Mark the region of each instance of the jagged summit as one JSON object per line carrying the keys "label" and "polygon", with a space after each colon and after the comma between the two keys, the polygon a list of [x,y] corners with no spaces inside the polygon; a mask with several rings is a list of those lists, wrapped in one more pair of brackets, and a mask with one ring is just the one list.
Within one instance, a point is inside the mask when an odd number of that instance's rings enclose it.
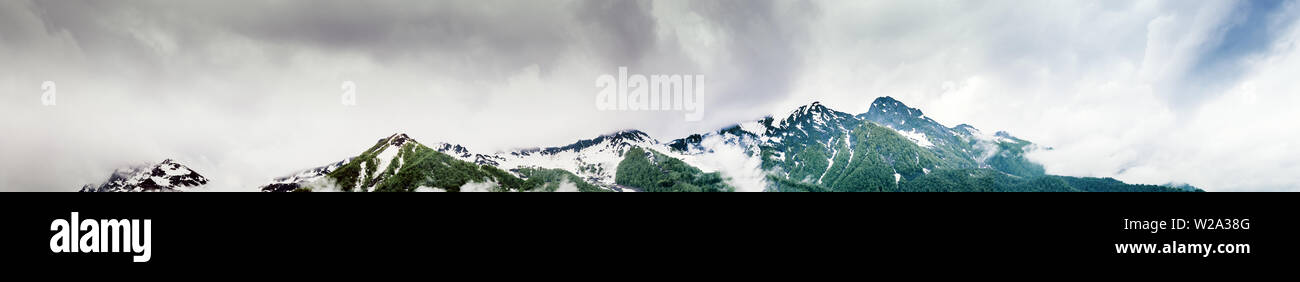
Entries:
{"label": "jagged summit", "polygon": [[622,147],[628,144],[641,143],[652,143],[657,144],[658,142],[647,134],[638,130],[623,130],[617,132],[601,135],[592,139],[584,139],[568,145],[559,147],[551,147],[543,149],[539,149],[542,154],[555,154],[560,152],[569,151],[577,152],[601,144],[608,146]]}
{"label": "jagged summit", "polygon": [[802,106],[793,111],[784,119],[779,122],[775,127],[782,128],[797,127],[801,129],[805,126],[812,126],[816,128],[822,128],[828,126],[838,126],[847,120],[853,119],[853,115],[831,109],[823,105],[819,102],[813,102],[810,104]]}
{"label": "jagged summit", "polygon": [[631,141],[642,142],[653,139],[647,134],[639,130],[624,130],[609,134],[601,136],[606,137],[618,139]]}
{"label": "jagged summit", "polygon": [[425,144],[415,140],[404,133],[399,132],[384,138],[379,139],[377,143],[382,143],[386,147],[401,148],[408,143],[422,145],[439,152],[444,153],[463,160],[473,161],[477,155],[471,152],[469,148],[459,144],[448,143],[444,142],[436,142]]}
{"label": "jagged summit", "polygon": [[327,165],[314,168],[295,173],[290,175],[274,179],[272,182],[259,188],[261,192],[291,192],[299,188],[304,184],[316,181],[351,161],[354,157],[350,157],[341,161]]}
{"label": "jagged summit", "polygon": [[885,114],[902,115],[914,117],[919,117],[924,116],[923,112],[919,109],[909,107],[905,104],[889,96],[888,96],[878,98],[873,101],[867,114]]}
{"label": "jagged summit", "polygon": [[385,139],[389,145],[394,146],[401,146],[408,141],[413,141],[404,133],[396,133]]}
{"label": "jagged summit", "polygon": [[166,159],[157,164],[117,169],[108,180],[98,185],[89,184],[82,187],[81,192],[160,192],[183,191],[200,187],[208,183],[208,179],[185,166],[171,159]]}
{"label": "jagged summit", "polygon": [[469,149],[461,145],[441,142],[430,144],[429,147],[439,152],[454,156],[463,159],[472,158],[473,154],[469,150]]}
{"label": "jagged summit", "polygon": [[881,97],[877,97],[877,98],[873,100],[872,104],[874,105],[878,104],[883,105],[896,103],[901,104],[901,102],[891,96],[885,96]]}
{"label": "jagged summit", "polygon": [[804,105],[792,111],[788,116],[791,117],[801,117],[805,116],[821,114],[832,110],[822,105],[819,101],[815,101],[807,105]]}
{"label": "jagged summit", "polygon": [[[303,190],[325,191],[334,190],[363,189],[373,189],[374,185],[390,175],[382,173],[389,168],[389,164],[395,164],[394,169],[399,169],[404,166],[402,153],[404,149],[412,146],[416,149],[421,148],[432,149],[461,159],[473,157],[465,147],[456,144],[440,143],[434,143],[427,147],[411,138],[407,134],[399,132],[386,137],[378,139],[373,147],[356,156],[348,157],[338,162],[302,171],[288,176],[277,178],[270,183],[259,188],[262,192],[287,192]],[[322,181],[329,175],[341,169],[347,169],[349,165],[353,165],[352,169],[373,165],[373,169],[369,170],[362,169],[348,175],[358,175],[364,177],[359,181],[355,180],[347,186],[336,186],[334,182],[328,181]]]}
{"label": "jagged summit", "polygon": [[586,181],[612,187],[614,180],[614,173],[625,152],[635,147],[658,147],[660,142],[644,132],[637,130],[622,130],[588,139],[583,139],[571,144],[555,147],[524,149],[481,156],[476,162],[482,164],[489,164],[509,170],[518,168],[535,167],[561,169],[571,172]]}
{"label": "jagged summit", "polygon": [[956,128],[948,128],[928,117],[919,109],[913,108],[890,96],[886,96],[874,99],[868,112],[857,115],[857,118],[873,122],[901,132],[920,132],[933,137],[937,136],[941,139],[946,139],[945,135],[950,135],[954,131],[963,131]]}

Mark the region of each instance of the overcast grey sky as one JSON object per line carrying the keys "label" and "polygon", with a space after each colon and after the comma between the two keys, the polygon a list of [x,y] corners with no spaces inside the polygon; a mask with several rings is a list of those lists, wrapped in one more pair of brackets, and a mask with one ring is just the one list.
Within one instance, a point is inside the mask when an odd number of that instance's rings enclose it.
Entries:
{"label": "overcast grey sky", "polygon": [[[9,190],[75,190],[83,184],[101,181],[117,166],[174,158],[209,177],[220,190],[252,189],[278,176],[359,153],[378,139],[400,130],[423,142],[457,142],[482,151],[563,144],[620,129],[637,128],[665,140],[786,111],[815,100],[849,113],[864,112],[874,97],[892,95],[949,126],[965,122],[987,131],[1003,130],[1056,149],[1031,156],[1054,174],[1112,177],[1138,183],[1186,182],[1211,190],[1296,190],[1300,185],[1300,110],[1296,79],[1300,73],[1296,1],[483,1],[120,1],[11,1],[0,1],[0,187]],[[600,112],[594,106],[596,76],[616,73],[619,65],[641,74],[699,74],[707,77],[704,121],[685,122],[681,112]],[[341,81],[355,81],[358,105],[349,107],[339,103]],[[57,82],[57,106],[41,106],[41,82]]]}

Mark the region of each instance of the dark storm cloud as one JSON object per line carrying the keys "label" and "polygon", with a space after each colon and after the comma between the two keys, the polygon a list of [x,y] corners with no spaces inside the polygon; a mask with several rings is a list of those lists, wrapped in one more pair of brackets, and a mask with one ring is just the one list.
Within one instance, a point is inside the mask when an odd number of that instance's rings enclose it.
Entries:
{"label": "dark storm cloud", "polygon": [[11,48],[24,42],[30,42],[33,37],[42,31],[32,26],[22,18],[30,9],[26,2],[10,1],[0,2],[0,47],[6,47]]}
{"label": "dark storm cloud", "polygon": [[764,1],[693,1],[693,8],[707,20],[717,25],[723,32],[728,48],[724,55],[731,71],[735,72],[734,76],[744,82],[713,92],[726,97],[740,98],[727,100],[728,103],[741,103],[737,106],[754,106],[780,99],[788,94],[803,65],[802,54],[809,38],[808,22],[817,16],[817,8],[807,1],[778,2]]}
{"label": "dark storm cloud", "polygon": [[406,60],[487,71],[470,73],[496,75],[534,64],[548,68],[580,34],[569,31],[572,22],[564,14],[563,2],[529,1],[363,1],[331,0],[281,3],[277,5],[232,5],[237,8],[225,11],[212,20],[238,33],[270,44],[288,44],[294,47],[366,53],[382,63]]}
{"label": "dark storm cloud", "polygon": [[34,41],[27,40],[55,34],[64,34],[74,40],[77,48],[81,50],[90,64],[81,64],[76,67],[89,68],[99,71],[111,70],[123,74],[150,75],[149,70],[158,68],[162,61],[151,49],[131,34],[129,21],[139,21],[152,16],[125,8],[115,1],[92,1],[71,0],[67,1],[34,1],[27,3],[18,3],[19,6],[28,6],[12,12],[27,13],[37,16],[42,24],[37,30],[29,27],[24,31],[17,31],[13,34],[26,34],[38,37],[19,38],[11,41],[7,39],[4,44],[26,46],[19,51],[28,56],[46,51]]}
{"label": "dark storm cloud", "polygon": [[[458,70],[447,75],[458,75],[465,79],[500,78],[533,64],[549,71],[566,52],[590,52],[601,60],[621,64],[634,64],[658,47],[650,1],[505,1],[491,0],[443,1],[360,1],[338,0],[288,1],[142,1],[37,1],[31,8],[51,31],[68,31],[87,54],[100,58],[123,58],[152,65],[124,67],[152,69],[161,60],[127,28],[136,27],[155,28],[178,41],[182,52],[201,57],[215,34],[234,34],[254,40],[264,47],[277,47],[281,57],[305,50],[362,53],[384,64],[408,62]],[[33,30],[16,25],[6,25],[5,35],[18,43]]]}
{"label": "dark storm cloud", "polygon": [[656,24],[651,12],[651,1],[609,1],[593,0],[577,2],[576,16],[586,29],[592,30],[592,42],[607,42],[606,46],[598,46],[597,51],[613,62],[639,62],[657,45]]}
{"label": "dark storm cloud", "polygon": [[[106,69],[138,70],[144,75],[180,75],[183,70],[167,69],[164,65],[182,60],[164,57],[140,38],[142,31],[159,33],[171,40],[177,54],[202,61],[218,51],[209,48],[218,35],[233,35],[249,38],[278,60],[306,51],[361,53],[382,64],[419,64],[441,75],[467,80],[500,80],[534,64],[545,73],[551,72],[566,53],[589,57],[604,67],[654,65],[653,71],[680,73],[699,72],[700,57],[726,69],[713,69],[704,74],[734,82],[713,88],[711,101],[742,94],[749,103],[765,103],[786,94],[802,63],[800,52],[808,38],[806,22],[815,16],[815,9],[810,2],[748,1],[689,1],[685,13],[697,14],[707,26],[691,26],[687,28],[716,31],[723,47],[693,59],[678,45],[675,30],[662,37],[654,14],[655,6],[666,4],[643,0],[531,1],[467,0],[463,1],[361,1],[339,0],[287,1],[37,1],[32,8],[50,31],[67,31],[87,55]],[[28,31],[6,31],[18,40]]]}

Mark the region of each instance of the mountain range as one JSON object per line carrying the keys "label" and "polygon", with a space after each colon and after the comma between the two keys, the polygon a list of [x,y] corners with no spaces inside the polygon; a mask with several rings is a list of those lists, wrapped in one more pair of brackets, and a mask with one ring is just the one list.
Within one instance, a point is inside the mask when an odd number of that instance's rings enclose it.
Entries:
{"label": "mountain range", "polygon": [[[1132,185],[1112,179],[1047,175],[1043,166],[1027,159],[1025,154],[1038,150],[1051,150],[1001,131],[987,134],[967,124],[947,127],[890,96],[874,99],[868,112],[855,115],[830,109],[817,102],[802,106],[779,119],[770,116],[717,130],[662,142],[638,130],[620,131],[562,146],[495,152],[475,152],[460,144],[421,143],[400,132],[380,139],[366,150],[335,162],[279,177],[257,189],[266,192],[347,191],[561,191],[606,192],[858,191],[1201,191],[1188,185]],[[187,191],[208,181],[185,167],[168,160],[149,169],[119,170],[105,183],[97,186],[87,185],[82,191]]]}

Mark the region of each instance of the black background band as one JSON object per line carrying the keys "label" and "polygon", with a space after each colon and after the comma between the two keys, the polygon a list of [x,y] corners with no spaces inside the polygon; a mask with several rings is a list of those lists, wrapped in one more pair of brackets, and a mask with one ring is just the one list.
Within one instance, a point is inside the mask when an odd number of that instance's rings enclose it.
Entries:
{"label": "black background band", "polygon": [[[1237,267],[1270,265],[1294,260],[1298,251],[1296,224],[1300,221],[1289,207],[1298,194],[1276,193],[1033,193],[861,193],[621,194],[465,193],[369,194],[149,193],[119,194],[7,193],[0,197],[4,265],[46,267],[89,265],[179,271],[244,267],[286,270],[304,268],[387,269],[393,267],[423,271],[467,271],[505,266],[626,268],[630,270],[674,266],[869,267],[883,265],[908,266],[1056,267],[1073,268],[1081,265],[1175,265],[1185,267]],[[74,210],[83,219],[152,219],[152,260],[133,264],[129,253],[55,254],[49,250],[51,220],[67,219]],[[1124,219],[1212,218],[1250,219],[1250,230],[1163,230],[1155,232],[1122,229]],[[1250,243],[1250,254],[1115,254],[1115,243]]]}

